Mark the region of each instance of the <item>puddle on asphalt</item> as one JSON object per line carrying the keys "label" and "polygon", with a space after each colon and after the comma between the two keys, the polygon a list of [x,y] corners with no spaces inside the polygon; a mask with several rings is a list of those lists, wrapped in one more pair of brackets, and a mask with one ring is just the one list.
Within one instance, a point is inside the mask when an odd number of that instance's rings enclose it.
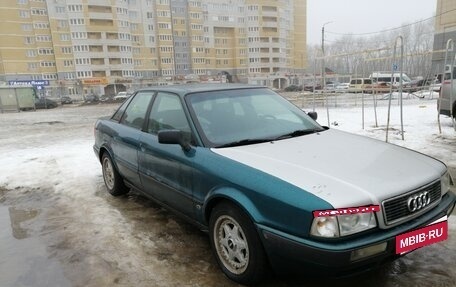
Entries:
{"label": "puddle on asphalt", "polygon": [[39,215],[37,210],[21,210],[16,208],[0,206],[0,286],[4,287],[15,286],[31,286],[35,287],[62,286],[71,286],[70,282],[64,277],[62,268],[56,260],[49,259],[46,250],[46,245],[41,242],[36,238],[28,237],[28,230],[24,227],[28,221]]}

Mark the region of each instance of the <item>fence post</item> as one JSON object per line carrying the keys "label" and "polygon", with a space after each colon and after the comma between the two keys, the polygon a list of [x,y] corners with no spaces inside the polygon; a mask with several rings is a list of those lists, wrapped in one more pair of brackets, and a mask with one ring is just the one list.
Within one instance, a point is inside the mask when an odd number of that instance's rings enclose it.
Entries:
{"label": "fence post", "polygon": [[387,125],[386,130],[386,142],[388,142],[389,125],[390,121],[390,117],[391,101],[393,88],[394,72],[394,64],[396,60],[396,55],[397,45],[399,38],[401,41],[401,48],[400,71],[399,94],[400,107],[401,129],[402,140],[404,140],[403,117],[403,112],[402,89],[402,83],[403,65],[404,45],[404,41],[402,36],[398,36],[395,40],[394,48],[393,53],[393,61],[391,79],[390,93],[389,97],[388,108]]}

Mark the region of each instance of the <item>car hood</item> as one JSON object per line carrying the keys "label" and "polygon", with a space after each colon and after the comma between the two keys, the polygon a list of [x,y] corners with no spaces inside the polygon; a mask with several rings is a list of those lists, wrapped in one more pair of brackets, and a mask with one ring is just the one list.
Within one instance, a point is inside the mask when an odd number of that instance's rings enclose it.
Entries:
{"label": "car hood", "polygon": [[331,129],[323,132],[278,141],[237,147],[212,149],[215,153],[261,171],[292,184],[325,200],[335,208],[351,207],[372,204],[379,204],[385,199],[413,190],[438,179],[446,171],[446,166],[439,161],[425,155],[392,144]]}

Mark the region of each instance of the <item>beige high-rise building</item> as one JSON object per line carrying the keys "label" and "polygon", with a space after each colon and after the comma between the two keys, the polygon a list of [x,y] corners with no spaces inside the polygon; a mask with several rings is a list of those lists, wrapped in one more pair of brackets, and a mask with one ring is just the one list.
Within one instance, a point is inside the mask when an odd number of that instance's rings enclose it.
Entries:
{"label": "beige high-rise building", "polygon": [[[433,48],[434,52],[432,57],[433,71],[437,74],[443,73],[443,69],[445,58],[445,52],[441,52],[446,50],[447,42],[451,38],[456,48],[456,0],[437,0],[437,4],[435,24],[434,44]],[[454,59],[454,51],[450,51],[448,59]]]}
{"label": "beige high-rise building", "polygon": [[295,83],[306,67],[306,0],[230,0],[226,1],[208,0],[1,0],[0,6],[0,83],[7,85],[34,85],[47,95],[83,95],[91,93],[112,95],[125,89],[130,90],[150,85],[195,81],[228,81],[249,83],[280,87]]}

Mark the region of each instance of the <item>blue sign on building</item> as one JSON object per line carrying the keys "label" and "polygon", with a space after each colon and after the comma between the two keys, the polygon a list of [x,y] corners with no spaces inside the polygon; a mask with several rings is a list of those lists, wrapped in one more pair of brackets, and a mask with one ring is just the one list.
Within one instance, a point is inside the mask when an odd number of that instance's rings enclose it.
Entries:
{"label": "blue sign on building", "polygon": [[25,80],[19,80],[17,81],[10,81],[8,82],[9,86],[32,86],[36,87],[41,86],[39,87],[45,86],[49,86],[49,81],[47,80],[29,80],[31,81]]}

